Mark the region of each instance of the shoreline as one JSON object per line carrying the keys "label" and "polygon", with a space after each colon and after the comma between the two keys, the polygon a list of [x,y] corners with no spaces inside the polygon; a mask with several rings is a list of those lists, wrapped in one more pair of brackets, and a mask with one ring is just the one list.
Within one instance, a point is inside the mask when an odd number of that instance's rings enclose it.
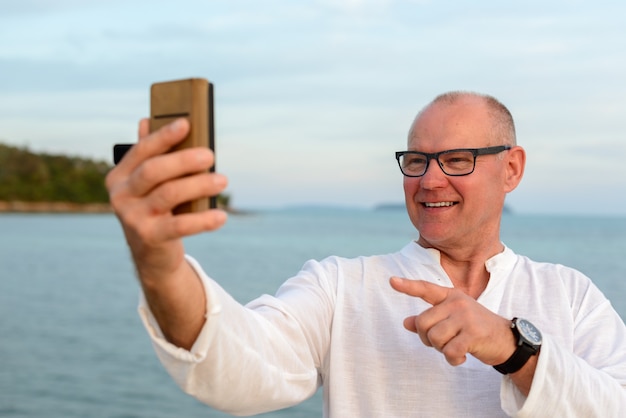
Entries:
{"label": "shoreline", "polygon": [[[63,202],[46,202],[8,201],[0,201],[0,214],[7,213],[45,214],[104,214],[113,213],[112,206],[108,203],[85,203]],[[246,215],[252,213],[248,211],[242,211],[231,208],[222,208],[230,214],[237,215]]]}
{"label": "shoreline", "polygon": [[106,213],[112,213],[112,209],[109,203],[90,203],[56,202],[37,202],[15,201],[0,201],[0,213],[91,213],[95,214]]}

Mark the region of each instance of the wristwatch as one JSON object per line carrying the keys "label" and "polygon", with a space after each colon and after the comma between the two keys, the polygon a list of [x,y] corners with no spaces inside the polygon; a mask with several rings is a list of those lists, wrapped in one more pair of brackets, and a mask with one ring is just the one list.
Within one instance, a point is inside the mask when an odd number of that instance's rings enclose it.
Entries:
{"label": "wristwatch", "polygon": [[503,374],[508,374],[516,372],[524,366],[531,357],[539,352],[542,342],[542,336],[540,331],[529,321],[521,318],[513,318],[511,325],[511,329],[516,339],[517,348],[508,360],[501,364],[493,366],[497,371]]}

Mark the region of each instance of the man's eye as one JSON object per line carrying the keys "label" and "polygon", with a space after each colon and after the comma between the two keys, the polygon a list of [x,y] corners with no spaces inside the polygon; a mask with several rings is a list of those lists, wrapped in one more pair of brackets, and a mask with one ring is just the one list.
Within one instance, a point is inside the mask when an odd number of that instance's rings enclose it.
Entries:
{"label": "man's eye", "polygon": [[405,159],[405,165],[408,166],[423,165],[426,163],[426,159],[424,157],[420,156],[410,156]]}
{"label": "man's eye", "polygon": [[445,165],[456,166],[465,166],[473,164],[473,154],[469,153],[452,153],[450,154],[441,156],[442,161]]}

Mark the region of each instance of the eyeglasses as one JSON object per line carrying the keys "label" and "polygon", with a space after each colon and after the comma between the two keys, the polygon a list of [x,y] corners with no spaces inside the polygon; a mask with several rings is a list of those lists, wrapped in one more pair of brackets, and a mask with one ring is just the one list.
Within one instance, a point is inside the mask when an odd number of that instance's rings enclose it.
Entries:
{"label": "eyeglasses", "polygon": [[471,174],[475,168],[476,157],[480,155],[489,155],[496,154],[511,149],[511,146],[505,145],[480,148],[455,149],[447,150],[435,153],[426,153],[415,151],[400,151],[395,153],[400,169],[404,176],[411,177],[420,177],[425,174],[432,159],[435,159],[444,173],[449,176],[463,176]]}

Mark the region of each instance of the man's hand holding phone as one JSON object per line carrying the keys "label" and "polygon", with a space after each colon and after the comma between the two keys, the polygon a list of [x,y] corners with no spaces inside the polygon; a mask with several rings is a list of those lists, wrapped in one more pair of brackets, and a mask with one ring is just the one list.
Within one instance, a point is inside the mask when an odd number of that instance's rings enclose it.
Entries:
{"label": "man's hand holding phone", "polygon": [[202,284],[194,271],[185,259],[185,253],[182,238],[203,232],[215,230],[223,226],[227,218],[225,211],[219,209],[176,211],[182,204],[218,195],[226,189],[227,177],[212,171],[215,161],[213,149],[204,146],[177,147],[188,139],[192,127],[187,117],[181,117],[150,132],[150,121],[146,118],[139,123],[139,141],[132,145],[106,177],[106,183],[112,207],[122,226],[147,302],[165,337],[171,342],[181,347],[191,347],[204,323],[207,303]]}
{"label": "man's hand holding phone", "polygon": [[[207,148],[188,148],[174,152],[167,152],[184,139],[190,128],[188,121],[182,117],[150,134],[147,119],[140,122],[139,141],[131,148],[120,162],[107,176],[106,183],[114,211],[120,220],[138,268],[147,267],[153,271],[151,275],[171,270],[172,266],[182,262],[184,253],[180,239],[186,236],[216,229],[222,226],[226,220],[226,212],[216,209],[174,215],[173,210],[183,202],[218,194],[226,188],[227,180],[225,176],[207,171],[214,163],[213,152]],[[176,260],[168,260],[173,256]]]}

